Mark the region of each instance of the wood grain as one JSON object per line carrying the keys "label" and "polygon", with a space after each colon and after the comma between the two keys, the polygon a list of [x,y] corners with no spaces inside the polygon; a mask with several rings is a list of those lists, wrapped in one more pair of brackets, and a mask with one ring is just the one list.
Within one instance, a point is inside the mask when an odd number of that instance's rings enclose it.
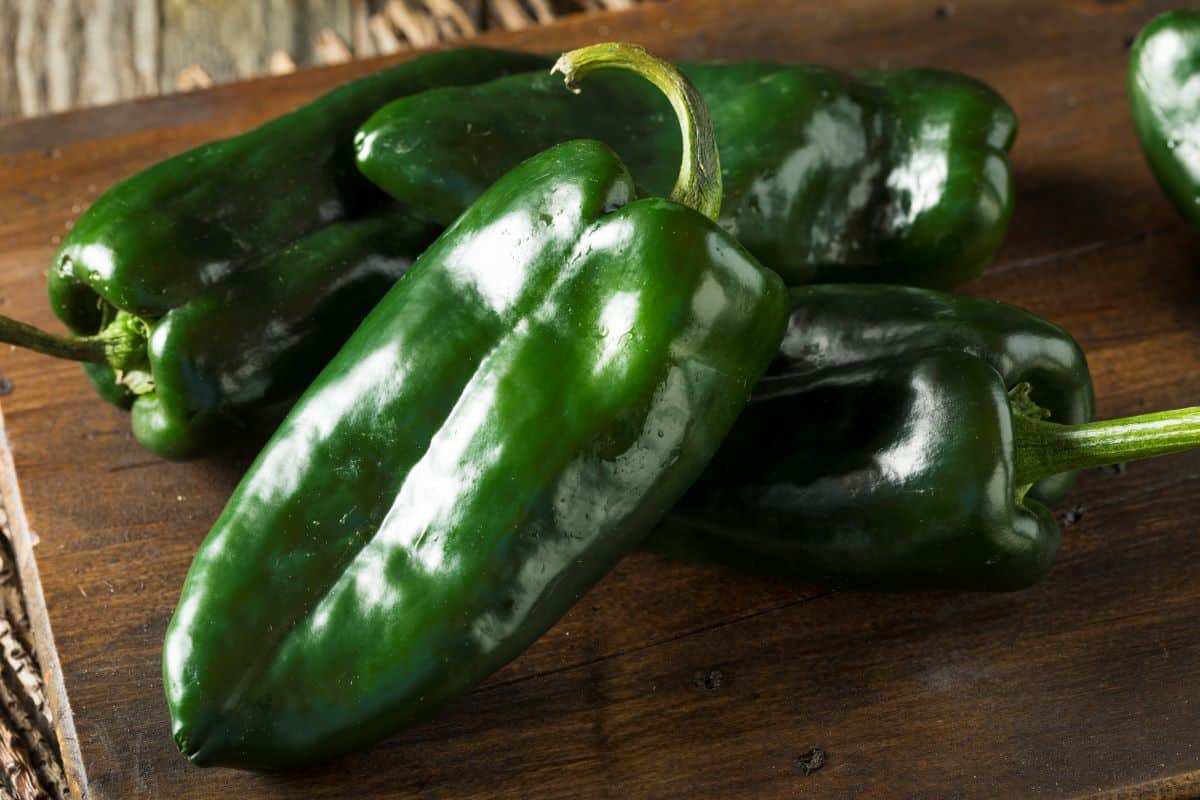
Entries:
{"label": "wood grain", "polygon": [[[22,798],[60,798],[86,795],[77,742],[64,683],[33,550],[36,542],[24,513],[11,452],[0,415],[0,497],[3,501],[4,552],[11,560],[0,574],[0,593],[3,597],[4,629],[0,634],[4,668],[1,673],[8,684],[4,689],[4,719],[10,754],[15,757],[23,753],[32,756],[29,771],[15,761],[5,764],[5,781],[12,789],[12,794]],[[34,792],[17,792],[18,778],[25,788],[34,785]]]}
{"label": "wood grain", "polygon": [[473,36],[485,28],[518,29],[556,19],[559,15],[608,8],[629,8],[641,0],[249,0],[0,0],[0,118],[35,115],[173,91],[185,91],[258,75],[288,73],[298,65],[329,64],[434,45]]}
{"label": "wood grain", "polygon": [[157,69],[160,49],[158,0],[0,0],[0,116],[21,113],[30,115],[63,110],[80,105],[110,102],[120,98],[158,90]]}
{"label": "wood grain", "polygon": [[194,64],[199,65],[215,80],[223,82],[239,77],[267,74],[270,53],[281,49],[300,64],[318,63],[312,44],[319,30],[327,27],[350,42],[355,11],[348,0],[215,0],[160,0],[162,19],[160,86],[171,87],[182,69]]}
{"label": "wood grain", "polygon": [[[1200,792],[1200,550],[1196,538],[1200,455],[1182,455],[1086,475],[1061,510],[1067,544],[1048,582],[1010,595],[924,593],[901,595],[835,593],[692,568],[641,555],[630,557],[525,655],[439,716],[363,754],[297,775],[260,775],[190,768],[173,751],[158,671],[160,641],[194,548],[217,514],[249,454],[182,465],[161,463],[135,447],[124,415],[96,402],[76,368],[18,352],[2,352],[0,369],[17,387],[2,403],[29,524],[42,537],[37,559],[79,745],[72,775],[97,798],[688,797],[1187,797]],[[860,67],[932,65],[970,72],[997,86],[1017,109],[1023,127],[1013,159],[1019,198],[1011,235],[995,267],[967,290],[1023,305],[1068,327],[1089,353],[1103,416],[1193,403],[1200,394],[1200,262],[1197,235],[1180,224],[1147,173],[1133,138],[1123,83],[1127,42],[1163,2],[996,0],[951,4],[870,0],[800,5],[778,0],[658,5],[488,37],[492,42],[548,51],[609,38],[631,39],[676,58],[765,58]],[[0,126],[0,311],[52,326],[42,289],[49,256],[75,215],[115,178],[207,139],[237,132],[374,65],[354,64],[207,92]],[[806,775],[800,759],[816,748],[827,754],[823,767]]]}

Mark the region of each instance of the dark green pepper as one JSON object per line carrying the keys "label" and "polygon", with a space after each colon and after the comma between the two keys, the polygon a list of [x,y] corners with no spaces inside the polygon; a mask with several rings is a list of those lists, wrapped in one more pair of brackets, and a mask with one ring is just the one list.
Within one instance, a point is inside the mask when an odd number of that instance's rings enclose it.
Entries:
{"label": "dark green pepper", "polygon": [[675,99],[685,137],[683,168],[672,199],[635,199],[633,179],[612,151],[597,141],[575,141],[553,147],[504,175],[444,233],[389,292],[305,393],[247,473],[194,560],[164,644],[164,683],[178,747],[194,763],[251,767],[294,766],[364,746],[458,696],[527,647],[640,540],[698,476],[739,413],[779,344],[788,311],[784,284],[713,223],[720,203],[720,173],[710,127],[697,94],[667,65],[630,46],[600,45],[562,57],[568,80],[606,65],[638,70]]}
{"label": "dark green pepper", "polygon": [[1135,128],[1145,156],[1160,185],[1182,216],[1192,226],[1200,230],[1200,95],[1197,90],[1200,73],[1200,10],[1174,10],[1157,16],[1140,33],[1133,45],[1129,65],[1128,85]]}
{"label": "dark green pepper", "polygon": [[[142,444],[165,457],[193,455],[213,440],[214,423],[240,422],[247,410],[304,386],[419,251],[435,237],[438,229],[406,220],[354,167],[353,135],[358,125],[386,101],[431,87],[483,80],[549,63],[543,56],[467,48],[428,55],[346,84],[307,105],[237,137],[209,143],[159,163],[116,184],[77,220],[57,255],[49,277],[50,305],[76,338],[56,341],[29,328],[0,322],[0,339],[93,363],[86,371],[104,398],[133,408],[134,433]],[[202,318],[220,307],[222,321]]]}
{"label": "dark green pepper", "polygon": [[1069,492],[1074,470],[1173,452],[1200,445],[1200,412],[1192,409],[1093,423],[1091,381],[1082,352],[1065,331],[1024,311],[990,301],[901,287],[825,286],[792,290],[793,315],[780,354],[710,467],[650,538],[647,546],[658,553],[839,588],[1008,590],[1029,586],[1050,570],[1061,536],[1049,507]]}
{"label": "dark green pepper", "polygon": [[218,431],[243,424],[246,418],[300,392],[360,324],[362,319],[412,263],[408,254],[420,252],[437,234],[429,226],[414,222],[407,213],[391,207],[357,219],[329,225],[263,258],[261,262],[173,309],[152,325],[147,347],[149,376],[154,390],[136,397],[132,410],[132,427],[140,443],[160,456],[180,458],[201,454],[221,441]]}
{"label": "dark green pepper", "polygon": [[[94,363],[84,367],[103,398],[133,410],[134,436],[151,451],[173,459],[197,455],[227,439],[221,430],[242,425],[268,405],[305,385],[384,291],[435,233],[379,205],[378,191],[352,169],[348,133],[381,99],[438,83],[468,82],[549,63],[531,55],[467,49],[429,56],[350,84],[299,110],[234,139],[212,143],[157,165],[113,187],[81,218],[63,245],[50,278],[53,308],[80,338],[97,337],[71,348],[25,328],[0,338]],[[849,76],[821,69],[733,65],[693,68],[729,111],[725,129],[734,166],[724,171],[742,202],[726,220],[755,250],[787,267],[802,262],[809,276],[954,283],[982,268],[999,242],[1011,208],[1006,152],[1016,128],[1011,111],[991,90],[962,77],[925,71]],[[592,111],[631,98],[632,118],[645,129],[634,138],[637,169],[653,187],[668,180],[659,150],[678,152],[678,145],[656,125],[658,98],[638,83],[600,86]],[[446,223],[462,210],[464,192],[451,193],[451,211],[438,187],[461,169],[460,130],[453,126],[411,160],[433,186],[409,197],[424,216]],[[517,126],[517,143],[486,136],[472,157],[492,159],[481,175],[494,176],[513,163],[515,150],[534,142]],[[582,131],[612,127],[606,114],[583,113],[556,93],[535,99]],[[756,116],[736,109],[750,103],[786,103],[792,114],[764,133]],[[939,118],[954,147],[918,147]],[[548,93],[545,79],[526,76],[498,92],[523,90],[526,80]],[[308,236],[302,232],[331,219],[334,229]],[[465,196],[478,196],[480,174],[473,174]],[[219,303],[223,320],[203,320]],[[354,230],[370,232],[362,242],[347,238]],[[949,177],[930,190],[942,167]],[[433,93],[430,102],[454,99]]]}
{"label": "dark green pepper", "polygon": [[[1008,154],[1018,127],[1012,109],[990,87],[964,76],[930,69],[849,73],[811,66],[739,63],[683,66],[711,109],[721,154],[726,195],[720,223],[751,252],[792,284],[859,281],[949,287],[973,278],[990,262],[1001,242],[1013,208]],[[358,133],[358,168],[384,190],[443,224],[452,220],[501,174],[523,159],[559,141],[586,135],[614,147],[647,190],[658,192],[669,186],[679,145],[658,122],[666,110],[661,97],[621,75],[605,76],[579,98],[564,97],[548,75],[522,74],[468,87],[439,89],[395,101],[372,116]]]}
{"label": "dark green pepper", "polygon": [[353,331],[373,305],[409,267],[411,252],[419,252],[437,233],[392,205],[358,219],[333,223],[284,247],[175,307],[151,323],[121,311],[106,319],[99,335],[61,338],[0,317],[0,339],[48,354],[83,361],[85,370],[105,399],[132,410],[132,430],[142,446],[165,458],[200,456],[225,440],[222,434],[245,426],[275,403],[299,393]]}

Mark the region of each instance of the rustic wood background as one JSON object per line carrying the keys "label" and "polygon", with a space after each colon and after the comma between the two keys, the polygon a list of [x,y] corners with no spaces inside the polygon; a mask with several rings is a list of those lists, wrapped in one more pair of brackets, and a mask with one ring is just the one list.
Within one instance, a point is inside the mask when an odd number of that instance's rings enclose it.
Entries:
{"label": "rustic wood background", "polygon": [[0,504],[0,800],[58,800],[67,796],[68,790],[55,724],[56,718],[47,701],[45,686],[35,652],[29,615],[25,603],[7,514]]}
{"label": "rustic wood background", "polygon": [[643,0],[0,0],[0,116],[30,116],[164,92],[193,90],[240,78],[288,73],[302,66],[333,64],[466,38],[490,29],[517,30],[580,11],[627,8]]}
{"label": "rustic wood background", "polygon": [[[587,797],[594,798],[1196,797],[1200,792],[1200,452],[1086,474],[1059,514],[1066,542],[1054,573],[1039,587],[1013,594],[839,594],[694,568],[638,554],[628,559],[525,655],[440,715],[362,754],[298,774],[266,775],[190,768],[173,750],[159,676],[160,641],[192,553],[220,509],[249,454],[186,464],[166,464],[137,449],[125,415],[98,402],[75,366],[5,350],[0,368],[14,389],[1,400],[25,514],[10,513],[17,544],[40,534],[37,559],[52,636],[38,638],[74,790],[98,798]],[[564,20],[538,29],[486,35],[489,42],[546,50],[612,38],[633,39],[675,58],[764,58],[860,67],[938,66],[970,72],[995,85],[1014,104],[1023,125],[1013,159],[1018,197],[1011,235],[995,265],[966,291],[1017,303],[1066,326],[1088,350],[1103,417],[1194,404],[1200,394],[1200,237],[1181,223],[1146,170],[1132,134],[1124,81],[1128,44],[1152,14],[1177,3],[1092,0],[943,3],[924,0],[847,0],[837,5],[776,0],[695,1]],[[250,126],[375,65],[360,63],[0,126],[0,310],[53,326],[44,295],[45,271],[57,240],[86,203],[112,181],[171,153]]]}

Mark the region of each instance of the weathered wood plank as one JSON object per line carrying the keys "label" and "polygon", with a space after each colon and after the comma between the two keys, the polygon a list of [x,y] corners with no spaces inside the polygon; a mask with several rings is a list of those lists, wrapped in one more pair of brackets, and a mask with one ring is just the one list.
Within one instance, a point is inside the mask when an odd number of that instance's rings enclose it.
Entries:
{"label": "weathered wood plank", "polygon": [[641,0],[609,0],[580,3],[569,0],[538,0],[530,5],[508,0],[501,11],[488,10],[484,0],[0,0],[0,118],[35,115],[149,95],[190,90],[239,79],[287,71],[294,67],[333,63],[434,45],[473,36],[486,27],[521,28],[581,10],[628,7]]}
{"label": "weathered wood plank", "polygon": [[[0,119],[15,115],[19,105],[16,83],[15,66],[13,58],[0,58]],[[6,0],[0,3],[0,53],[15,53],[15,27],[16,21],[14,5]]]}
{"label": "weathered wood plank", "polygon": [[319,29],[329,28],[348,41],[352,38],[353,5],[345,0],[255,0],[248,2],[236,0],[162,0],[162,22],[160,86],[174,86],[176,78],[183,69],[193,64],[199,65],[217,82],[267,74],[271,52],[285,50],[298,64],[313,63],[313,39]]}
{"label": "weathered wood plank", "polygon": [[158,91],[157,62],[160,44],[158,32],[158,0],[4,0],[0,0],[0,117],[17,114],[32,115],[69,109],[73,107],[113,102],[118,99]]}
{"label": "weathered wood plank", "polygon": [[30,533],[2,420],[0,418],[0,500],[3,504],[4,554],[9,561],[0,572],[0,606],[4,611],[0,629],[0,645],[3,649],[3,703],[3,736],[7,739],[5,779],[15,798],[57,798],[86,795],[82,773],[64,768],[64,751],[71,753],[70,763],[78,762],[78,748],[63,679],[63,673],[54,642],[34,553],[35,537]]}
{"label": "weathered wood plank", "polygon": [[[567,797],[943,797],[1189,796],[1196,793],[1200,711],[1189,696],[1200,675],[1200,555],[1194,535],[1200,456],[1186,455],[1131,466],[1124,474],[1088,473],[1063,510],[1067,541],[1058,566],[1045,585],[1014,595],[864,595],[832,593],[717,573],[638,555],[627,560],[530,651],[444,714],[362,755],[293,777],[189,769],[171,749],[157,671],[161,636],[194,547],[219,509],[248,455],[184,465],[159,463],[132,444],[125,415],[96,403],[75,368],[19,353],[0,353],[0,368],[17,389],[2,402],[30,519],[43,540],[38,558],[94,797],[340,797],[344,796]],[[548,50],[603,38],[632,38],[677,58],[722,57],[820,61],[848,67],[932,65],[968,71],[996,85],[1017,108],[1024,127],[1014,157],[1019,199],[1011,237],[994,269],[968,289],[1027,306],[1071,329],[1088,350],[1105,416],[1191,403],[1200,395],[1200,275],[1194,254],[1197,237],[1177,222],[1141,162],[1128,121],[1123,81],[1124,43],[1162,3],[991,1],[954,5],[851,0],[838,6],[747,0],[669,5],[488,37],[490,41]],[[67,221],[109,182],[171,152],[258,122],[371,65],[358,65],[0,128],[0,282],[0,310],[52,325],[42,294],[44,266]],[[826,766],[808,776],[794,760],[815,747],[828,753]]]}

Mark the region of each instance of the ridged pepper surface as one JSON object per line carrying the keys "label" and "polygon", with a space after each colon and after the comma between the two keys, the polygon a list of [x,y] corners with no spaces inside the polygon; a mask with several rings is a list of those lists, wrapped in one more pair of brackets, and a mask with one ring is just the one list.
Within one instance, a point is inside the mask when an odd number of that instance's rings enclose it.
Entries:
{"label": "ridged pepper surface", "polygon": [[[720,223],[753,254],[795,286],[820,282],[871,282],[950,287],[975,277],[994,258],[1012,213],[1013,195],[1008,153],[1018,129],[1014,112],[993,89],[967,76],[932,69],[848,73],[816,66],[754,63],[684,64],[683,69],[709,105],[721,154],[725,195]],[[563,96],[548,74],[521,74],[467,87],[439,89],[395,101],[372,116],[358,132],[359,169],[383,189],[442,223],[451,221],[501,174],[527,157],[555,143],[582,136],[599,139],[616,149],[648,192],[669,188],[679,145],[660,122],[667,110],[662,98],[623,75],[603,76],[580,97]]]}
{"label": "ridged pepper surface", "polygon": [[[7,320],[0,321],[0,339],[87,363],[86,371],[103,399],[133,408],[133,433],[145,447],[168,458],[195,455],[223,441],[218,428],[239,425],[263,406],[304,386],[440,229],[414,221],[357,172],[354,161],[353,132],[373,111],[396,97],[447,84],[476,82],[550,63],[541,56],[464,47],[424,56],[348,83],[302,107],[238,136],[208,143],[158,163],[115,184],[78,218],[55,257],[49,275],[50,304],[73,337],[55,337]],[[206,315],[220,307],[219,319]]]}
{"label": "ridged pepper surface", "polygon": [[1070,491],[1076,470],[1176,452],[1200,445],[1200,410],[1186,409],[1094,422],[1091,378],[1081,349],[1063,329],[1024,311],[992,301],[904,287],[831,285],[793,289],[791,320],[779,354],[710,467],[649,538],[646,547],[667,555],[838,588],[893,590],[927,588],[1006,591],[1030,586],[1050,572],[1062,536],[1050,508]]}
{"label": "ridged pepper surface", "polygon": [[[641,185],[665,189],[679,145],[661,126],[662,99],[637,82],[600,83],[594,97],[564,98],[539,70],[550,62],[541,56],[468,48],[427,56],[350,83],[303,108],[238,137],[203,146],[160,163],[112,187],[80,218],[56,257],[50,280],[52,305],[76,336],[68,344],[0,323],[0,338],[80,361],[102,397],[133,410],[133,433],[152,452],[178,459],[214,450],[277,401],[295,397],[427,243],[498,175],[538,148],[577,134],[604,138],[632,159]],[[974,275],[991,259],[1012,211],[1007,152],[1016,129],[1012,111],[991,89],[962,76],[926,70],[848,74],[820,68],[738,64],[689,67],[719,108],[718,130],[727,151],[725,181],[730,190],[724,225],[791,280],[877,280],[950,286]],[[392,158],[363,157],[362,166],[373,176],[393,168],[408,185],[401,208],[381,206],[381,193],[353,169],[350,139],[358,123],[385,101],[432,86],[477,83],[507,72],[537,70],[487,85],[480,97],[435,89],[422,101],[380,112],[393,125],[420,127],[420,142],[394,142],[397,132],[383,125]],[[396,174],[382,183],[396,190]]]}
{"label": "ridged pepper surface", "polygon": [[669,66],[630,46],[600,45],[563,56],[563,73],[573,77],[608,65],[639,70],[675,99],[685,136],[683,168],[670,200],[636,197],[633,179],[612,150],[595,140],[566,142],[528,160],[501,178],[446,231],[383,299],[304,394],[249,470],[194,559],[164,643],[164,683],[178,747],[192,762],[256,768],[303,764],[367,745],[464,693],[527,647],[640,540],[697,477],[722,441],[779,345],[788,312],[785,286],[713,223],[720,201],[719,166],[702,103]]}

